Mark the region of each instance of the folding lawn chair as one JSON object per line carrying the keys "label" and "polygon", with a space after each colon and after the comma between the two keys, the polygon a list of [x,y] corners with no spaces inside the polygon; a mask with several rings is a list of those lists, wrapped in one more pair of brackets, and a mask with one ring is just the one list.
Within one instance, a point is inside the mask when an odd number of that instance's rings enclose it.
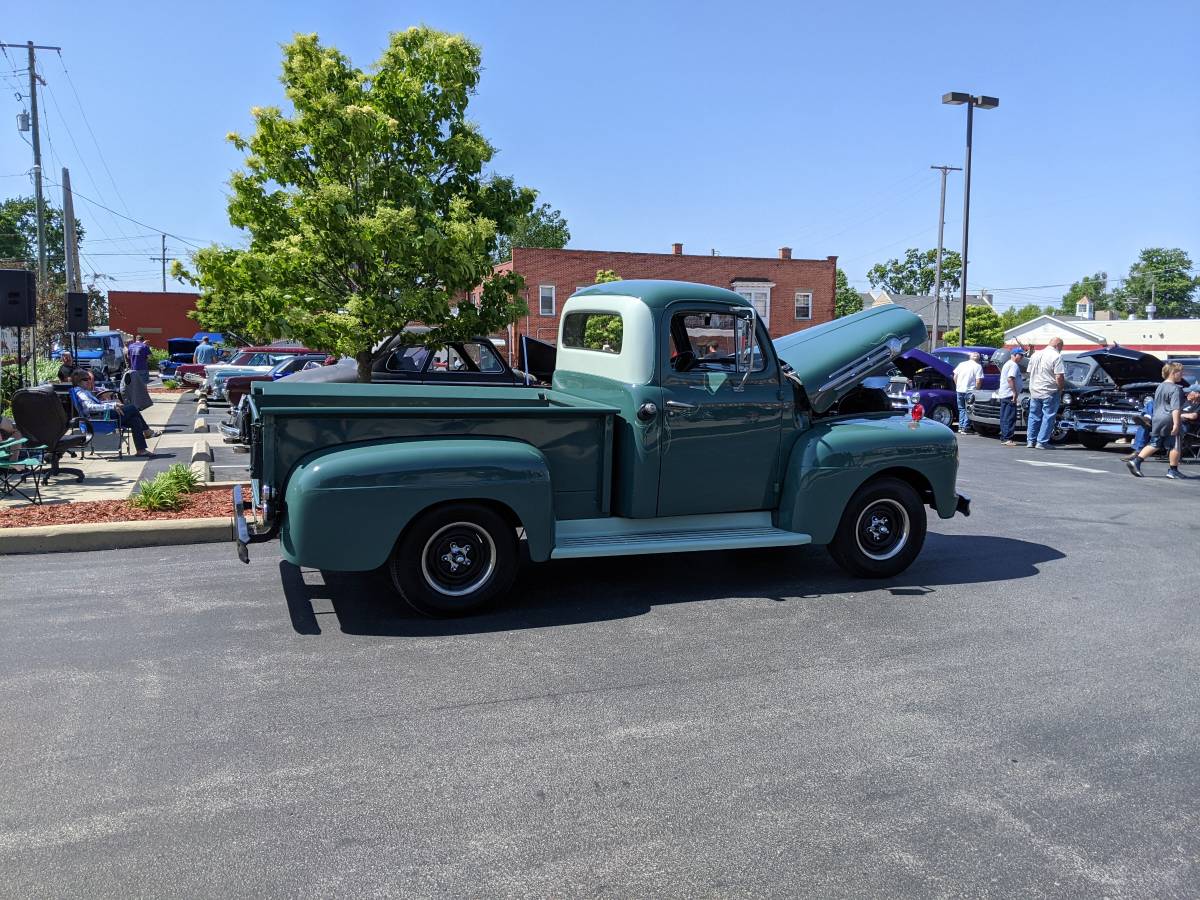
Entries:
{"label": "folding lawn chair", "polygon": [[[38,479],[43,470],[44,462],[40,455],[21,457],[24,447],[28,443],[26,438],[22,437],[0,441],[0,496],[6,497],[17,494],[34,504],[41,504],[40,489]],[[35,496],[31,497],[20,487],[24,482],[31,478]]]}
{"label": "folding lawn chair", "polygon": [[91,435],[90,446],[93,457],[99,451],[116,453],[118,459],[122,458],[129,445],[131,431],[121,425],[115,412],[107,411],[102,414],[89,416],[80,404],[76,387],[69,392],[76,417],[73,422],[78,424],[84,432]]}

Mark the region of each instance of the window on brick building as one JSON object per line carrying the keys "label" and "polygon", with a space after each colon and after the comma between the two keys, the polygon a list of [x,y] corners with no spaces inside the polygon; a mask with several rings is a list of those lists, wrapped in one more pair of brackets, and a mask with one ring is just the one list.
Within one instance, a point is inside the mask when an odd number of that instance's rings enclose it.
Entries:
{"label": "window on brick building", "polygon": [[798,320],[807,320],[812,318],[812,292],[795,292],[795,318]]}
{"label": "window on brick building", "polygon": [[539,285],[539,315],[544,316],[555,316],[555,285]]}
{"label": "window on brick building", "polygon": [[749,301],[754,307],[759,317],[766,322],[770,322],[770,308],[771,290],[775,285],[769,282],[757,281],[735,281],[733,283],[733,290]]}

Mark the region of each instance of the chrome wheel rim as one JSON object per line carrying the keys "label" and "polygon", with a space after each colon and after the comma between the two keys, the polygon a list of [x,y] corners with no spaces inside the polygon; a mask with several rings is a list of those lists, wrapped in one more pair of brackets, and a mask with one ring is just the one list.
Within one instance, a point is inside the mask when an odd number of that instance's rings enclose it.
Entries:
{"label": "chrome wheel rim", "polygon": [[890,498],[879,500],[867,506],[859,515],[855,528],[855,535],[859,550],[868,558],[879,561],[891,559],[901,552],[907,544],[911,529],[910,517],[906,509],[899,501]]}
{"label": "chrome wheel rim", "polygon": [[948,426],[954,421],[954,417],[949,408],[944,406],[937,406],[932,413],[931,418],[938,423]]}
{"label": "chrome wheel rim", "polygon": [[469,522],[454,522],[441,527],[427,541],[421,553],[421,571],[427,586],[444,596],[461,597],[477,591],[490,579],[496,567],[496,551],[494,543],[487,531]]}

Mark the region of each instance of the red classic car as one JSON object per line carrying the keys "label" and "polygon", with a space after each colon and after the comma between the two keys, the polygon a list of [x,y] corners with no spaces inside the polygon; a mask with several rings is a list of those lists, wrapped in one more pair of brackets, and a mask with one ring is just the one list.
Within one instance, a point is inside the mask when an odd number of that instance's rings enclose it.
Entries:
{"label": "red classic car", "polygon": [[323,353],[297,354],[279,362],[267,373],[248,375],[235,375],[226,380],[224,386],[224,399],[232,406],[236,406],[244,395],[249,393],[251,385],[256,382],[273,381],[305,369],[323,366],[330,357]]}

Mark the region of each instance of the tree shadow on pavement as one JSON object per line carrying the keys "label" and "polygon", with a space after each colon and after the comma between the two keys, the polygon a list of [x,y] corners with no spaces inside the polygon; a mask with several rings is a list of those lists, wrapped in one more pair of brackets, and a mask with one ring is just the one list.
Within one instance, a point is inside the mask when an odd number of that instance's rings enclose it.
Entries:
{"label": "tree shadow on pavement", "polygon": [[288,562],[280,562],[281,581],[293,626],[298,634],[321,634],[321,622],[333,616],[344,633],[385,636],[445,636],[570,625],[643,615],[655,606],[731,598],[765,598],[778,602],[814,600],[826,596],[886,592],[897,598],[949,599],[955,595],[944,588],[1028,578],[1038,574],[1040,565],[1066,556],[1051,546],[1007,537],[929,534],[918,562],[894,579],[872,580],[851,578],[835,565],[822,548],[727,551],[555,561],[523,565],[507,599],[492,612],[470,618],[443,620],[421,617],[395,595],[385,574],[301,570]]}

